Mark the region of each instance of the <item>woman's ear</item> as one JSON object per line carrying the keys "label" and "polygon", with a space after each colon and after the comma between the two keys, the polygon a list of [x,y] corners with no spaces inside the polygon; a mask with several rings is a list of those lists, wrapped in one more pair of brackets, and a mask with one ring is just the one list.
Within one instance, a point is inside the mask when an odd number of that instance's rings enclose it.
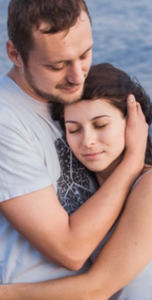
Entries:
{"label": "woman's ear", "polygon": [[20,67],[22,65],[22,61],[21,57],[19,53],[15,47],[12,41],[10,39],[8,42],[7,40],[6,47],[7,53],[9,58],[13,63],[15,65],[18,67]]}

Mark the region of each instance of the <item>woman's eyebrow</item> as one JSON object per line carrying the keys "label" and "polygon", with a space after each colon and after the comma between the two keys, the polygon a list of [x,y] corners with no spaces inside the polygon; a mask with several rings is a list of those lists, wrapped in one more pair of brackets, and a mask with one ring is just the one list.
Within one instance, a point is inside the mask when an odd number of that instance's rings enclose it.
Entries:
{"label": "woman's eyebrow", "polygon": [[[98,115],[100,116],[96,116],[89,120],[92,120],[90,121],[94,120],[106,117],[110,117],[109,118],[112,116],[108,115]],[[75,124],[79,123],[79,122],[72,120],[66,120],[65,123],[71,123]]]}
{"label": "woman's eyebrow", "polygon": [[90,120],[94,120],[105,117],[110,117],[108,118],[112,117],[109,115],[103,114],[105,115],[100,115],[93,118]]}
{"label": "woman's eyebrow", "polygon": [[67,120],[67,121],[64,122],[66,123],[70,123],[77,124],[79,122],[71,120]]}

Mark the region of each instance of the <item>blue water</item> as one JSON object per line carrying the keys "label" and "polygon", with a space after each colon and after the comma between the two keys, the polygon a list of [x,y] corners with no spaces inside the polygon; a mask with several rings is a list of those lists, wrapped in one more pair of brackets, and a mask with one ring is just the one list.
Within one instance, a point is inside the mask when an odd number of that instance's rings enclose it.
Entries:
{"label": "blue water", "polygon": [[[147,91],[152,96],[152,41],[152,5],[151,0],[119,0],[115,1],[111,0],[86,0],[91,14],[93,25],[94,49],[93,62],[107,61],[112,63],[116,66],[126,71],[132,76],[136,76]],[[5,43],[7,39],[6,26],[7,7],[9,0],[0,0],[0,76],[8,71],[11,65],[11,64],[7,57],[5,49]]]}

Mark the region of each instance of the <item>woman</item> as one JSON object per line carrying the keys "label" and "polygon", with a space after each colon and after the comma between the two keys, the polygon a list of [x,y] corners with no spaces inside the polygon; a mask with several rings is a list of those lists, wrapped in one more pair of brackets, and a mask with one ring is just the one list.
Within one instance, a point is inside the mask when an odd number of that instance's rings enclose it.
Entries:
{"label": "woman", "polygon": [[[23,300],[29,299],[76,300],[104,300],[108,299],[115,300],[143,300],[152,299],[152,290],[151,286],[152,278],[152,242],[149,243],[149,236],[152,230],[152,147],[149,135],[148,137],[145,158],[145,165],[142,171],[141,175],[135,183],[130,192],[125,206],[114,226],[92,257],[95,260],[93,265],[87,273],[69,278],[65,278],[42,283],[19,285],[17,293]],[[139,115],[141,112],[141,107],[149,126],[152,120],[152,112],[150,99],[138,82],[134,82],[126,73],[113,67],[112,65],[105,63],[92,67],[86,81],[86,85],[82,101],[70,105],[62,106],[57,111],[58,106],[54,105],[54,119],[60,118],[61,124],[66,133],[68,143],[76,157],[89,169],[94,173],[100,186],[106,180],[118,165],[122,159],[125,147],[125,129],[127,114],[126,101],[128,94],[133,94],[138,101],[137,107]],[[14,299],[11,289],[11,296],[7,295],[7,299]],[[9,287],[5,287],[9,292]]]}

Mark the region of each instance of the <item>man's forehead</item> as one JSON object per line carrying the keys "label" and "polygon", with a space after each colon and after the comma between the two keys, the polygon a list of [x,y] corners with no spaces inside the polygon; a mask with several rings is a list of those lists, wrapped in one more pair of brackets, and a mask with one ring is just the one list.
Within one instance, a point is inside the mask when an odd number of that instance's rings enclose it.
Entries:
{"label": "man's forehead", "polygon": [[[85,11],[81,11],[80,16],[78,16],[77,20],[68,28],[62,30],[64,31],[59,31],[55,33],[52,33],[50,32],[50,35],[58,35],[62,38],[64,38],[69,31],[71,31],[82,25],[83,27],[84,23],[89,23],[89,24],[91,28],[91,22],[86,12]],[[47,22],[43,20],[42,19],[39,23],[39,26],[35,28],[34,32],[39,32],[43,34],[50,31],[51,31],[51,23]]]}
{"label": "man's forehead", "polygon": [[[46,22],[41,22],[38,30],[34,30],[33,36],[35,41],[34,42],[35,46],[33,50],[40,54],[41,56],[45,56],[45,59],[51,60],[55,63],[62,61],[72,60],[81,56],[91,49],[92,49],[93,44],[91,24],[89,18],[85,13],[85,17],[83,16],[79,19],[78,24],[72,27],[68,30],[61,31],[53,34],[51,33],[45,33],[43,32],[49,29],[49,24]],[[83,25],[85,21],[85,27]],[[87,18],[86,20],[83,18]]]}

